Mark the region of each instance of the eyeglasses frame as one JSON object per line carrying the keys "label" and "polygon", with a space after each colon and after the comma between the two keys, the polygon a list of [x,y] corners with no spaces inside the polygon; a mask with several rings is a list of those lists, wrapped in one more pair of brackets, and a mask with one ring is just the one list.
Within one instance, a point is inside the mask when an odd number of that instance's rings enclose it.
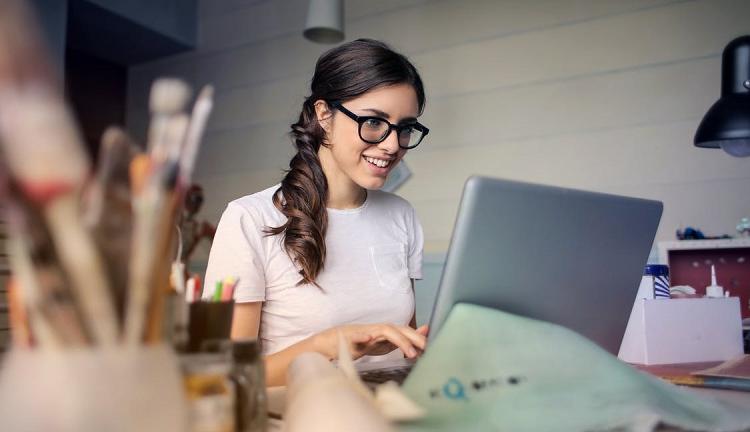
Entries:
{"label": "eyeglasses frame", "polygon": [[[360,116],[352,112],[346,108],[339,102],[329,102],[330,105],[340,111],[348,117],[358,123],[358,132],[360,139],[369,144],[378,144],[386,140],[393,130],[396,130],[398,136],[402,130],[408,127],[416,129],[423,133],[419,141],[414,146],[403,146],[397,138],[398,146],[403,149],[412,149],[417,147],[422,142],[429,132],[430,129],[418,122],[401,125],[392,124],[387,120],[378,116]],[[366,122],[372,119],[378,120],[386,123],[389,127],[388,132],[379,140],[375,141],[366,139],[362,136],[362,125]]]}

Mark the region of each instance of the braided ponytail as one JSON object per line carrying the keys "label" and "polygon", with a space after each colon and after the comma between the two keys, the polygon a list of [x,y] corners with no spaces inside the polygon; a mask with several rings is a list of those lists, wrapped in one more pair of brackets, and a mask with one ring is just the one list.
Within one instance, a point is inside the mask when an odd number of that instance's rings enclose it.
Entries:
{"label": "braided ponytail", "polygon": [[324,132],[317,120],[312,98],[308,98],[305,102],[298,121],[291,126],[291,135],[298,153],[291,159],[287,173],[273,197],[274,204],[287,218],[286,223],[278,227],[267,228],[266,232],[272,235],[283,234],[284,247],[300,268],[301,284],[306,283],[316,284],[315,280],[323,268],[326,254],[325,235],[327,227],[327,217],[326,204],[328,192],[327,181],[317,153],[324,139]]}
{"label": "braided ponytail", "polygon": [[328,224],[326,205],[328,197],[328,185],[318,154],[321,145],[327,145],[325,132],[318,120],[314,106],[317,101],[331,102],[335,101],[342,102],[359,96],[375,88],[404,83],[413,86],[417,96],[420,112],[424,106],[425,98],[423,85],[418,73],[406,57],[393,51],[384,43],[369,39],[360,39],[340,45],[326,52],[318,59],[311,85],[311,95],[305,100],[298,121],[291,125],[291,137],[297,151],[289,163],[289,169],[273,197],[274,204],[288,219],[282,226],[265,228],[268,235],[282,234],[284,248],[300,269],[301,280],[299,284],[309,283],[317,285],[316,279],[324,267],[326,252],[325,238]]}

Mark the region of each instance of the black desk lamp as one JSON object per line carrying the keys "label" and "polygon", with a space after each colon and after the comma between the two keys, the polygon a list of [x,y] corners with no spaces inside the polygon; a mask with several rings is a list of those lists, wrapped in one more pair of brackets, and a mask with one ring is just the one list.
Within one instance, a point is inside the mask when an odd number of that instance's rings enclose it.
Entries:
{"label": "black desk lamp", "polygon": [[722,74],[721,97],[706,113],[697,130],[694,139],[694,146],[708,148],[721,148],[732,156],[743,157],[750,156],[750,36],[742,36],[733,40],[725,47],[722,57]]}

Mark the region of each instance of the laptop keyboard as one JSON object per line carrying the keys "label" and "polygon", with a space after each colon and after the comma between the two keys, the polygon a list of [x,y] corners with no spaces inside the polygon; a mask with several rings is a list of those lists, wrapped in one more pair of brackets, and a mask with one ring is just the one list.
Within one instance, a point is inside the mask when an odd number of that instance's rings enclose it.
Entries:
{"label": "laptop keyboard", "polygon": [[394,381],[400,385],[405,380],[413,365],[410,364],[397,367],[373,370],[360,372],[360,376],[362,380],[368,383],[378,384],[387,382],[388,381]]}

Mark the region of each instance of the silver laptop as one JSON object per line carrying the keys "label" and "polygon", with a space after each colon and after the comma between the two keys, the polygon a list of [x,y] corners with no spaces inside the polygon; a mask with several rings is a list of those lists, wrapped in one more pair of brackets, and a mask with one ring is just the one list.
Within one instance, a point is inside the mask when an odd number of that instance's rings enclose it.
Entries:
{"label": "silver laptop", "polygon": [[[662,213],[662,202],[482,177],[471,177],[465,185],[450,245],[430,320],[430,338],[439,333],[453,305],[462,302],[492,307],[508,312],[565,326],[589,338],[611,353],[617,355],[631,309]],[[407,365],[388,362],[361,365],[362,376],[366,381],[381,382],[388,379],[401,380]]]}

